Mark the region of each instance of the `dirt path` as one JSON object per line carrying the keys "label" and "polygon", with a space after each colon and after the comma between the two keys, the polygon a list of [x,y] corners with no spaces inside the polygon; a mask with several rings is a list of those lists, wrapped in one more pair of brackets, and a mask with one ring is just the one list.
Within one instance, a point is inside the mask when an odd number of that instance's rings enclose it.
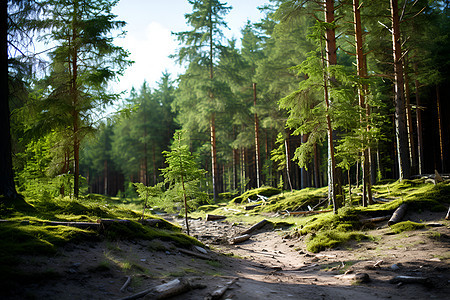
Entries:
{"label": "dirt path", "polygon": [[[388,228],[374,230],[368,233],[375,237],[374,241],[368,241],[341,249],[326,251],[317,254],[307,253],[302,239],[290,237],[289,232],[281,229],[275,230],[269,226],[255,232],[249,240],[233,246],[225,242],[231,237],[237,235],[247,228],[242,226],[229,224],[225,221],[208,222],[194,219],[191,223],[191,230],[198,239],[212,246],[217,252],[244,258],[232,261],[230,266],[239,278],[239,284],[229,293],[230,299],[380,299],[384,298],[395,299],[447,299],[450,292],[450,241],[448,225],[426,230],[390,236]],[[402,276],[429,277],[429,284],[394,284],[389,282],[393,277]],[[351,276],[360,273],[368,274],[369,282],[356,282]],[[211,231],[217,234],[212,236]],[[374,266],[378,261],[378,267]]]}
{"label": "dirt path", "polygon": [[[206,260],[182,252],[171,243],[160,241],[126,241],[72,244],[63,248],[54,256],[24,256],[17,266],[19,270],[30,275],[28,279],[14,284],[4,293],[0,293],[1,299],[120,299],[176,278],[196,279],[205,288],[192,290],[172,299],[202,299],[217,288],[230,282],[231,278],[240,278],[227,291],[222,299],[437,299],[447,299],[450,292],[450,224],[424,230],[391,235],[385,227],[369,232],[375,239],[316,254],[306,253],[303,239],[289,237],[289,231],[265,227],[255,232],[249,240],[236,245],[230,245],[227,241],[249,227],[221,221],[190,220],[191,234],[208,246],[206,255],[212,259]],[[428,277],[429,284],[393,284],[388,281],[399,275]],[[366,273],[370,281],[359,283],[345,278],[360,273]],[[132,282],[121,292],[128,275]],[[170,220],[182,224],[182,220]]]}

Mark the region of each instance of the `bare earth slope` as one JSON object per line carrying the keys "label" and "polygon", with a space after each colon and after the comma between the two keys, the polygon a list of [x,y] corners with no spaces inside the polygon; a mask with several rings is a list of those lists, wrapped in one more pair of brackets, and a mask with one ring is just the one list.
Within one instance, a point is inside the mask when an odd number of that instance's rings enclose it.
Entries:
{"label": "bare earth slope", "polygon": [[[450,223],[442,220],[442,213],[426,213],[419,215],[410,215],[409,220],[441,222],[443,226],[392,235],[384,222],[380,224],[380,228],[369,232],[375,239],[347,245],[317,254],[307,253],[302,238],[290,236],[288,231],[267,226],[255,232],[249,240],[235,245],[228,244],[228,240],[244,231],[246,227],[221,221],[190,220],[191,234],[210,247],[207,251],[209,260],[183,253],[171,243],[159,241],[126,241],[74,244],[67,245],[54,256],[25,256],[16,266],[29,276],[20,282],[16,282],[0,293],[1,299],[121,299],[177,278],[186,278],[201,284],[203,288],[189,291],[172,299],[203,299],[218,288],[227,284],[234,278],[239,278],[227,290],[221,299],[429,299],[447,299],[450,294]],[[390,279],[400,275],[427,278],[425,283],[391,283]],[[363,282],[354,280],[355,274],[364,273],[369,277],[361,277]],[[128,276],[132,277],[130,284],[121,290]],[[182,220],[170,219],[175,222]]]}

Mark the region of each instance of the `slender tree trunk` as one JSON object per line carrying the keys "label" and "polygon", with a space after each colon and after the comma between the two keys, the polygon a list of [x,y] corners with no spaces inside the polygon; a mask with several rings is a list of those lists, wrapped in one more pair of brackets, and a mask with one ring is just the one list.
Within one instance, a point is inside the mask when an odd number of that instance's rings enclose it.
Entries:
{"label": "slender tree trunk", "polygon": [[210,122],[210,126],[211,148],[212,170],[212,177],[213,197],[215,203],[217,200],[218,195],[217,180],[217,165],[216,142],[215,121],[215,114],[214,112],[211,116]]}
{"label": "slender tree trunk", "polygon": [[104,161],[104,195],[108,195],[108,164],[106,158]]}
{"label": "slender tree trunk", "polygon": [[[212,175],[213,199],[216,203],[218,196],[218,182],[217,177],[218,173],[217,158],[216,139],[215,120],[215,112],[213,112],[210,117],[210,129],[211,149],[211,153],[212,167],[211,171]],[[212,11],[209,11],[209,19],[210,23],[209,30],[210,47],[209,56],[209,62],[210,80],[212,81],[214,77],[213,59],[214,55],[213,48],[213,32],[212,15]],[[209,93],[210,100],[213,101],[214,96],[211,90]]]}
{"label": "slender tree trunk", "polygon": [[422,139],[423,141],[422,134],[422,118],[421,114],[422,108],[421,108],[419,88],[420,86],[419,82],[417,78],[418,73],[418,69],[417,62],[415,62],[414,65],[414,69],[416,77],[415,82],[415,87],[416,109],[416,115],[417,137],[418,169],[419,174],[423,174],[423,144]]}
{"label": "slender tree trunk", "polygon": [[237,148],[232,150],[233,154],[233,166],[232,173],[233,171],[232,178],[232,187],[233,191],[236,191],[237,189],[238,176],[237,171],[237,165],[239,160],[238,157],[238,152]]}
{"label": "slender tree trunk", "polygon": [[440,86],[436,85],[436,93],[437,111],[438,123],[439,135],[440,155],[441,168],[441,172],[442,174],[445,170],[444,169],[444,160],[443,141],[443,137],[442,122],[440,106],[440,94],[439,87]]}
{"label": "slender tree trunk", "polygon": [[[334,154],[333,129],[332,128],[331,119],[329,111],[331,106],[331,101],[328,89],[329,88],[328,81],[334,82],[335,78],[329,78],[328,72],[324,72],[324,91],[327,114],[326,118],[328,134],[328,162],[329,176],[328,174],[329,182],[329,194],[333,203],[335,214],[340,206],[338,195],[342,192],[341,181],[337,179],[336,164]],[[335,28],[328,28],[325,33],[326,39],[326,66],[328,67],[337,64],[337,53],[335,32]],[[325,0],[324,5],[325,22],[331,24],[335,21],[334,10],[335,12],[334,4],[334,0]],[[323,67],[325,71],[325,63]]]}
{"label": "slender tree trunk", "polygon": [[408,64],[407,63],[407,55],[405,55],[404,74],[405,83],[404,81],[405,89],[405,106],[406,110],[407,130],[408,136],[410,161],[412,169],[415,173],[416,171],[416,156],[414,140],[413,133],[413,127],[411,107],[410,100],[410,96],[409,79],[408,74],[406,69]]}
{"label": "slender tree trunk", "polygon": [[154,146],[152,149],[153,171],[153,185],[156,185],[157,183],[157,174],[156,157],[156,151]]}
{"label": "slender tree trunk", "polygon": [[409,147],[406,123],[404,96],[404,82],[403,77],[402,54],[400,35],[400,24],[398,12],[398,0],[390,0],[391,9],[392,27],[393,54],[394,60],[394,88],[395,110],[395,125],[397,146],[397,150],[399,173],[399,180],[411,177],[411,169],[409,157]]}
{"label": "slender tree trunk", "polygon": [[[185,187],[184,176],[182,171],[181,174],[181,180],[183,192],[183,196],[185,211],[185,220],[187,235],[191,235],[190,234],[188,219],[188,208],[186,191]],[[181,155],[180,156],[180,169],[183,170],[183,165]]]}
{"label": "slender tree trunk", "polygon": [[314,143],[314,186],[317,188],[321,187],[320,186],[320,168],[319,163],[320,165],[319,155],[319,151],[317,143]]}
{"label": "slender tree trunk", "polygon": [[244,193],[246,189],[246,183],[245,185],[246,177],[246,165],[245,154],[245,150],[243,147],[241,150],[241,193]]}
{"label": "slender tree trunk", "polygon": [[7,1],[0,1],[0,81],[0,159],[0,194],[10,198],[16,198],[18,195],[15,187],[12,160],[10,125],[9,95],[8,78],[8,53],[7,49],[8,45],[7,38],[7,32],[8,26],[7,22],[8,18],[7,9]]}
{"label": "slender tree trunk", "polygon": [[256,187],[259,188],[260,186],[260,157],[259,136],[259,123],[256,108],[257,93],[256,92],[256,83],[253,83],[253,95],[255,114],[254,112],[255,132],[255,156],[256,176]]}
{"label": "slender tree trunk", "polygon": [[[307,167],[304,167],[300,169],[301,175],[301,186],[300,186],[302,189],[308,187],[310,187],[309,178],[308,174]],[[308,134],[304,134],[300,136],[301,140],[302,145],[303,144],[307,142],[309,136]]]}
{"label": "slender tree trunk", "polygon": [[293,190],[290,173],[290,162],[289,149],[289,145],[287,137],[285,140],[285,146],[286,164],[286,171],[289,187],[292,193]]}
{"label": "slender tree trunk", "polygon": [[[359,0],[353,0],[354,23],[355,29],[356,54],[357,60],[357,73],[360,79],[365,80],[368,76],[365,55],[363,51],[363,42],[361,21]],[[371,182],[371,173],[369,155],[368,141],[366,137],[363,137],[363,148],[362,152],[363,156],[362,162],[363,168],[363,194],[362,198],[363,206],[367,206],[371,201],[368,199],[372,199]],[[361,110],[360,117],[360,122],[363,127],[364,125],[367,132],[370,130],[369,123],[369,106],[366,102],[366,95],[368,92],[367,84],[363,82],[359,87],[358,91],[359,101],[359,105]]]}
{"label": "slender tree trunk", "polygon": [[73,110],[72,114],[73,120],[73,136],[74,158],[74,198],[77,199],[79,194],[79,156],[80,140],[79,136],[80,124],[80,118],[78,106],[78,88],[77,84],[78,74],[78,49],[77,45],[78,35],[78,6],[77,2],[74,2],[74,11],[72,23],[72,52],[71,56],[72,62],[72,69],[71,88],[72,104]]}

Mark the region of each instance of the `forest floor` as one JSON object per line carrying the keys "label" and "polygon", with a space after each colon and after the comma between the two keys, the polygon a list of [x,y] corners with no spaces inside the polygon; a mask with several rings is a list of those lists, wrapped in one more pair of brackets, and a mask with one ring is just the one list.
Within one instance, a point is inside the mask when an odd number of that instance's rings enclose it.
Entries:
{"label": "forest floor", "polygon": [[[161,241],[112,241],[71,243],[59,249],[58,254],[51,256],[22,256],[17,266],[22,272],[30,274],[30,279],[16,283],[0,293],[1,299],[121,299],[177,278],[187,279],[202,286],[170,299],[203,299],[217,289],[231,283],[232,278],[238,278],[226,291],[221,299],[433,299],[447,299],[450,292],[450,222],[443,220],[443,213],[426,213],[407,215],[404,219],[427,222],[439,222],[443,226],[392,234],[386,223],[380,223],[378,228],[367,232],[373,239],[356,242],[316,254],[305,251],[304,237],[293,236],[288,228],[264,227],[254,232],[249,240],[233,245],[228,242],[231,237],[238,235],[250,226],[240,224],[232,224],[224,220],[220,221],[190,220],[190,233],[205,244],[206,254],[210,259],[204,259],[184,253],[172,243]],[[391,283],[393,277],[402,276],[426,277],[426,283]],[[170,222],[183,224],[183,220],[167,217]],[[130,284],[121,291],[128,275],[131,279]],[[365,273],[368,277],[357,275],[361,282],[354,279],[358,273]]]}

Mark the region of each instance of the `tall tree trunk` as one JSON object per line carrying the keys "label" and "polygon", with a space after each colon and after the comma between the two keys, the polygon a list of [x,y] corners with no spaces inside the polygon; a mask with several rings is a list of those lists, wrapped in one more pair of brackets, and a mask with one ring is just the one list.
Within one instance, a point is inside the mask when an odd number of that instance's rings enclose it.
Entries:
{"label": "tall tree trunk", "polygon": [[314,143],[314,185],[317,189],[318,188],[321,186],[320,183],[320,168],[319,163],[320,165],[319,155],[319,151],[317,143]]}
{"label": "tall tree trunk", "polygon": [[108,195],[108,163],[106,159],[104,161],[104,195]]}
{"label": "tall tree trunk", "polygon": [[[328,81],[334,82],[335,78],[329,78],[328,72],[324,72],[324,92],[326,107],[326,115],[328,142],[328,164],[329,192],[334,208],[334,212],[337,213],[337,211],[340,206],[338,195],[342,191],[341,184],[341,180],[338,180],[337,176],[334,149],[333,132],[329,110],[331,106],[331,101],[328,89],[329,88]],[[323,66],[324,70],[327,67],[337,64],[337,55],[335,30],[332,26],[325,31],[326,43],[326,65]],[[325,22],[331,24],[335,21],[334,10],[335,12],[334,4],[334,0],[326,0],[324,3]]]}
{"label": "tall tree trunk", "polygon": [[212,166],[212,177],[213,197],[215,203],[216,201],[218,196],[217,175],[217,164],[216,143],[215,122],[215,114],[214,112],[211,116],[210,123],[211,152]]}
{"label": "tall tree trunk", "polygon": [[7,38],[7,32],[8,26],[7,22],[8,18],[7,11],[7,1],[0,1],[0,81],[0,159],[0,194],[10,198],[16,198],[18,195],[15,187],[12,160],[10,124],[9,96],[8,77],[8,53],[7,49],[8,45]]}
{"label": "tall tree trunk", "polygon": [[77,83],[78,75],[78,49],[77,45],[78,41],[78,3],[74,1],[74,10],[72,22],[72,51],[71,55],[72,65],[71,91],[73,112],[72,110],[73,124],[73,136],[74,158],[74,198],[77,199],[79,194],[79,160],[80,140],[79,136],[80,124],[80,118],[78,106],[78,87]]}
{"label": "tall tree trunk", "polygon": [[[361,21],[359,0],[353,0],[354,23],[355,29],[356,54],[357,60],[357,74],[362,81],[368,78],[365,55],[363,49],[363,42]],[[362,161],[363,171],[363,194],[362,198],[363,206],[370,204],[372,198],[371,183],[371,166],[369,158],[369,152],[367,137],[363,137],[363,147],[362,151],[363,157]],[[367,132],[370,130],[369,123],[369,106],[366,102],[366,95],[368,92],[367,84],[363,82],[359,87],[358,91],[360,111],[360,122]]]}
{"label": "tall tree trunk", "polygon": [[233,149],[232,151],[233,159],[232,165],[233,163],[232,170],[232,190],[235,191],[237,190],[238,175],[237,172],[238,168],[237,167],[238,161],[239,163],[238,151],[237,149]]}
{"label": "tall tree trunk", "polygon": [[443,142],[443,138],[442,121],[440,105],[440,94],[439,87],[440,86],[436,85],[436,98],[437,110],[439,137],[439,142],[441,168],[441,172],[442,174],[445,170],[444,169],[444,159]]}
{"label": "tall tree trunk", "polygon": [[400,35],[400,22],[398,12],[398,0],[390,0],[392,24],[393,58],[394,56],[394,88],[395,110],[395,125],[397,146],[397,150],[399,173],[399,180],[411,177],[411,169],[409,155],[409,149],[408,136],[406,122],[404,96],[404,81],[403,77],[402,54]]}
{"label": "tall tree trunk", "polygon": [[416,108],[416,112],[417,140],[418,166],[418,170],[419,174],[423,174],[423,148],[422,127],[422,118],[421,114],[422,110],[420,100],[420,96],[419,89],[420,85],[418,80],[417,77],[418,73],[418,69],[417,62],[415,62],[414,65],[414,71],[416,76],[415,81],[415,88]]}
{"label": "tall tree trunk", "polygon": [[254,113],[255,133],[255,156],[256,176],[256,187],[259,188],[260,186],[260,157],[259,136],[259,123],[256,108],[257,93],[256,90],[256,83],[253,83],[253,93],[254,107],[255,111]]}
{"label": "tall tree trunk", "polygon": [[285,146],[286,164],[286,173],[289,186],[289,187],[292,193],[293,190],[290,173],[290,158],[289,154],[290,152],[288,138],[286,138],[285,141]]}
{"label": "tall tree trunk", "polygon": [[[214,202],[216,202],[218,197],[218,182],[217,177],[218,173],[217,158],[216,139],[215,120],[215,112],[213,112],[210,117],[210,130],[211,152],[211,156],[212,166],[211,170],[212,176],[213,198]],[[210,9],[209,16],[209,20],[210,24],[209,29],[209,36],[210,42],[209,49],[210,47],[209,56],[209,64],[210,80],[212,81],[214,77],[213,59],[214,55],[213,50],[213,31],[212,16],[212,12]],[[211,90],[209,93],[210,100],[213,101],[214,97],[213,93]]]}
{"label": "tall tree trunk", "polygon": [[241,189],[241,193],[244,193],[246,188],[246,183],[245,185],[246,179],[246,166],[245,153],[245,149],[243,148],[241,148],[241,184],[240,183]]}
{"label": "tall tree trunk", "polygon": [[413,133],[413,127],[411,107],[410,100],[410,96],[409,79],[407,69],[406,69],[408,64],[407,61],[408,56],[406,54],[405,57],[404,71],[405,99],[406,116],[407,124],[408,141],[409,149],[409,153],[411,166],[411,170],[417,171],[416,168],[416,154]]}
{"label": "tall tree trunk", "polygon": [[[304,167],[300,169],[301,174],[301,183],[300,187],[303,189],[304,188],[310,187],[309,176],[307,169],[307,167]],[[300,136],[301,140],[302,145],[303,144],[307,142],[309,136],[308,134],[304,134]]]}

